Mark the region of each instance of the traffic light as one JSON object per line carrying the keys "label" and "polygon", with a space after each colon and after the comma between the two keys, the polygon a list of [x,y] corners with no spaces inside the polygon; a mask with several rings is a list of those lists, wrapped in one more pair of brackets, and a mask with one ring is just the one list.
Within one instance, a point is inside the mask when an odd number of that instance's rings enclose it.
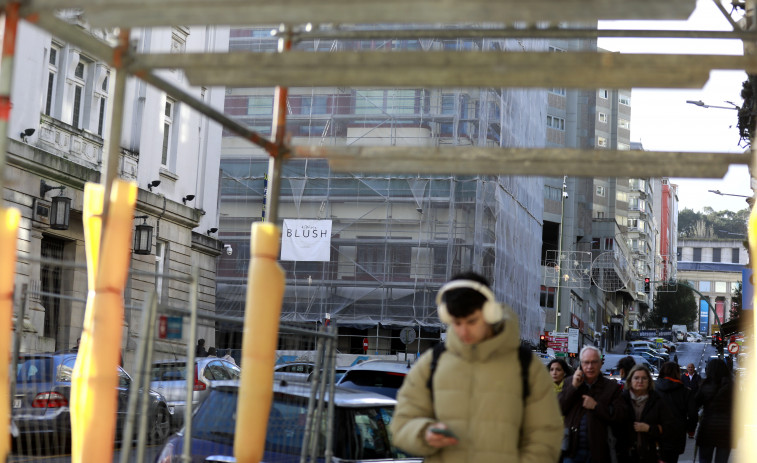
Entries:
{"label": "traffic light", "polygon": [[718,334],[717,337],[716,342],[716,346],[718,353],[722,353],[724,349],[726,343],[722,336],[723,335]]}
{"label": "traffic light", "polygon": [[540,338],[539,348],[540,352],[545,353],[547,350],[547,340],[546,335],[541,335]]}
{"label": "traffic light", "polygon": [[650,293],[650,279],[649,277],[645,277],[644,280],[644,289],[645,293]]}

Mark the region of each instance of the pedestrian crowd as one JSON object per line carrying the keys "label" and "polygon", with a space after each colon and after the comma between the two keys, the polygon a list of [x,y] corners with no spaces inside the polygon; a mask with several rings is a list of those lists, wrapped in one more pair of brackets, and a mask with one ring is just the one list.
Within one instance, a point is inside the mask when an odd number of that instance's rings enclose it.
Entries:
{"label": "pedestrian crowd", "polygon": [[[647,365],[637,364],[630,355],[620,360],[617,367],[621,378],[618,382],[601,375],[602,355],[597,347],[587,346],[580,351],[578,369],[571,377],[553,378],[564,419],[565,431],[560,461],[564,463],[677,463],[680,455],[685,451],[687,438],[695,439],[696,450],[695,459],[699,463],[727,463],[733,446],[731,423],[734,390],[732,375],[725,361],[718,358],[711,359],[706,367],[704,381],[697,373],[693,364],[689,364],[683,376],[677,362],[667,362],[662,365],[655,381]],[[551,361],[548,367],[550,374],[553,369]]]}
{"label": "pedestrian crowd", "polygon": [[575,372],[562,358],[549,361],[545,372],[540,361],[519,343],[518,317],[507,305],[498,303],[485,278],[471,271],[454,277],[440,289],[436,299],[438,316],[448,327],[446,339],[422,355],[409,372],[397,394],[397,405],[390,427],[397,447],[430,463],[442,462],[625,463],[676,463],[686,447],[687,438],[695,439],[700,463],[727,463],[732,446],[731,421],[733,398],[733,380],[725,360],[714,358],[707,365],[703,381],[691,363],[683,375],[677,362],[663,363],[656,381],[648,367],[628,356],[617,362],[620,382],[602,375],[602,352],[595,346],[584,346]]}

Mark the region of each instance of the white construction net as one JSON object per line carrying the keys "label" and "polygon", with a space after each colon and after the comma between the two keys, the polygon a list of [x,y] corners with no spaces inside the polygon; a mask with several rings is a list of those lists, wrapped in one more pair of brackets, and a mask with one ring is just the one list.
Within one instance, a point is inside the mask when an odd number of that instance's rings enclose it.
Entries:
{"label": "white construction net", "polygon": [[[341,325],[358,328],[418,326],[440,328],[434,300],[438,288],[457,272],[476,270],[491,280],[498,299],[511,305],[519,313],[523,338],[535,340],[543,328],[544,314],[539,304],[543,195],[542,178],[475,176],[444,176],[419,173],[400,175],[345,174],[332,172],[325,161],[296,159],[284,164],[278,218],[331,220],[330,260],[326,261],[283,261],[288,283],[281,320],[294,323],[319,323],[330,317]],[[329,145],[486,146],[529,147],[545,146],[547,92],[543,90],[495,89],[409,89],[291,88],[287,104],[287,131],[295,145]],[[243,310],[250,224],[261,219],[268,164],[265,154],[232,137],[225,137],[222,165],[220,238],[235,250],[233,256],[221,256],[218,278],[217,311],[222,314],[240,315]],[[298,44],[297,49],[322,52],[338,49],[469,49],[522,51],[547,49],[545,41],[479,40],[415,40],[311,41]],[[273,89],[228,89],[225,112],[262,134],[270,134],[273,103]],[[275,42],[264,29],[232,30],[231,49],[266,52],[275,49]]]}

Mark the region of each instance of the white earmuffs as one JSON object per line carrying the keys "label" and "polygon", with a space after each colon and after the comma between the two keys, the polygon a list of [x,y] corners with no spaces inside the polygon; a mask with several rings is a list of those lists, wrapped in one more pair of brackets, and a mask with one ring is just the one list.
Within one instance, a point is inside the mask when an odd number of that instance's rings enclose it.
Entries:
{"label": "white earmuffs", "polygon": [[447,309],[446,304],[443,300],[443,295],[449,290],[466,288],[475,290],[487,298],[482,307],[482,312],[484,320],[489,324],[495,324],[499,322],[503,319],[504,315],[501,305],[497,302],[493,293],[488,287],[476,281],[470,280],[454,280],[441,287],[436,298],[437,310],[439,318],[442,322],[448,325],[452,324],[453,318],[449,313]]}

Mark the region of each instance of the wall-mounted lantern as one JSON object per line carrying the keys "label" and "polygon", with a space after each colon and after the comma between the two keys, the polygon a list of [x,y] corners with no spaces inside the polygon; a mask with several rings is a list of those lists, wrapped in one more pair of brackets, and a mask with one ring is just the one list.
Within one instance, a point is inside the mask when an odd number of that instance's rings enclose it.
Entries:
{"label": "wall-mounted lantern", "polygon": [[135,226],[133,252],[136,254],[147,255],[151,254],[152,248],[152,239],[153,227],[146,224],[147,215],[140,216],[136,216],[135,219],[143,219],[143,223]]}
{"label": "wall-mounted lantern", "polygon": [[43,200],[48,191],[56,189],[60,190],[59,195],[51,198],[50,221],[50,228],[58,230],[67,230],[69,227],[69,222],[71,199],[62,195],[66,186],[53,186],[49,185],[43,180],[41,180],[40,187],[40,195]]}

